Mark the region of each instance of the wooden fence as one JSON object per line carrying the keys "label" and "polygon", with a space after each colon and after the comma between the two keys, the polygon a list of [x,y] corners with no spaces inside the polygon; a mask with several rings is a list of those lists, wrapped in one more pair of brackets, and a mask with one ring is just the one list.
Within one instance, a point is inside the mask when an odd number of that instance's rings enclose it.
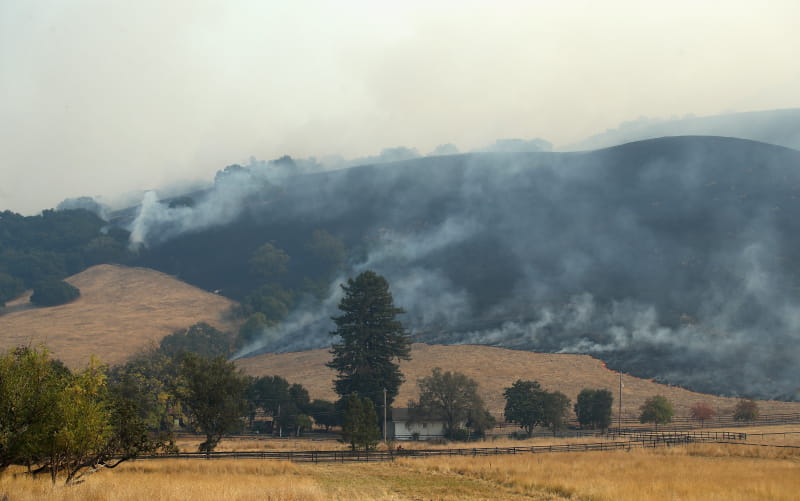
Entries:
{"label": "wooden fence", "polygon": [[518,447],[493,447],[437,449],[403,449],[372,451],[262,451],[216,452],[207,455],[203,453],[182,453],[176,454],[143,456],[138,459],[256,459],[279,460],[298,462],[347,462],[358,461],[369,462],[392,461],[398,458],[418,458],[451,456],[480,456],[564,452],[576,452],[629,450],[633,448],[659,447],[701,442],[730,441],[734,444],[746,439],[746,434],[723,432],[703,432],[671,433],[641,433],[629,436],[627,440],[572,444],[560,444]]}

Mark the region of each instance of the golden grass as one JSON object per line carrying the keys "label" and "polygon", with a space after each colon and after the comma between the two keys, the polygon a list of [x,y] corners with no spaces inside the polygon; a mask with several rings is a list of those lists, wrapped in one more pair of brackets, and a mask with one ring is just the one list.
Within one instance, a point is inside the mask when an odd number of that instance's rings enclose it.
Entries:
{"label": "golden grass", "polygon": [[769,449],[748,447],[698,445],[668,449],[566,454],[541,454],[468,458],[449,458],[445,460],[403,461],[406,466],[421,471],[430,471],[479,479],[504,486],[519,494],[551,493],[567,499],[581,499],[630,501],[679,499],[684,500],[763,500],[797,499],[800,488],[800,456],[766,452]]}
{"label": "golden grass", "polygon": [[[584,355],[534,353],[486,346],[468,345],[445,346],[416,343],[412,347],[411,360],[402,362],[400,366],[406,379],[395,401],[395,406],[405,406],[406,402],[418,396],[417,379],[428,375],[435,366],[447,371],[459,371],[475,379],[490,411],[500,418],[505,404],[502,394],[504,389],[520,378],[538,380],[546,389],[564,392],[574,403],[580,390],[586,387],[610,389],[614,395],[616,410],[619,382],[618,373],[608,370],[600,360]],[[236,364],[247,373],[254,376],[279,375],[293,382],[301,382],[309,391],[312,398],[337,399],[331,385],[336,373],[324,365],[331,359],[327,348],[296,353],[268,354],[237,360]],[[666,396],[673,404],[677,415],[688,416],[690,407],[697,402],[707,402],[722,414],[729,414],[737,402],[735,399],[702,394],[624,375],[623,416],[638,416],[638,408],[646,398],[658,394]],[[793,412],[800,412],[800,402],[758,401],[762,414]]]}
{"label": "golden grass", "polygon": [[223,499],[242,500],[261,499],[308,500],[345,499],[350,501],[423,499],[440,500],[515,499],[630,500],[795,500],[800,489],[800,455],[775,448],[697,444],[692,446],[653,450],[636,449],[626,452],[561,453],[479,457],[444,457],[425,459],[404,459],[391,463],[295,464],[278,461],[246,460],[177,460],[137,461],[89,476],[85,482],[73,487],[51,486],[47,478],[34,480],[22,475],[0,475],[0,495],[16,501],[39,500],[188,500],[199,501]]}
{"label": "golden grass", "polygon": [[209,293],[154,270],[111,265],[98,265],[66,279],[81,290],[81,297],[69,304],[45,308],[28,308],[28,294],[9,303],[4,313],[0,308],[0,349],[7,349],[19,345],[37,345],[43,343],[52,351],[54,356],[73,369],[82,368],[93,353],[105,364],[114,364],[122,362],[131,355],[177,330],[204,321],[224,330],[235,328],[224,319],[224,315],[234,303],[227,298]]}

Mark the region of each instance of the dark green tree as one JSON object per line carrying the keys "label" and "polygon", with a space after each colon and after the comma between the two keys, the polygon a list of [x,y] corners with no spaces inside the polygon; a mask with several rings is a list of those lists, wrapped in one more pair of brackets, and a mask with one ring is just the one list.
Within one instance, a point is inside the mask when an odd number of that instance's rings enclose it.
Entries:
{"label": "dark green tree", "polygon": [[24,291],[24,285],[22,281],[8,274],[0,272],[0,307],[5,306],[6,301],[14,299]]}
{"label": "dark green tree", "polygon": [[513,383],[511,387],[506,388],[503,394],[506,401],[504,412],[505,419],[509,422],[515,423],[525,430],[528,436],[532,434],[535,426],[545,424],[545,392],[537,381],[525,380],[520,379]]}
{"label": "dark green tree", "polygon": [[640,423],[654,423],[657,430],[658,424],[667,424],[671,422],[674,412],[672,405],[666,397],[658,395],[648,398],[640,408]]}
{"label": "dark green tree", "polygon": [[234,340],[230,333],[223,332],[204,322],[199,322],[186,329],[182,329],[162,338],[158,349],[165,355],[172,358],[178,358],[183,354],[189,352],[210,358],[218,356],[229,356],[233,350]]}
{"label": "dark green tree", "polygon": [[206,439],[199,447],[200,451],[210,454],[224,435],[238,429],[246,412],[244,393],[249,380],[233,364],[221,356],[211,359],[192,353],[185,353],[182,358],[179,371],[180,381],[178,390],[179,396],[187,410],[195,426],[205,435]]}
{"label": "dark green tree", "polygon": [[543,403],[543,419],[542,424],[551,430],[554,435],[566,427],[568,421],[570,406],[570,399],[565,395],[557,390],[553,392],[545,392]]}
{"label": "dark green tree", "polygon": [[325,427],[325,431],[329,431],[331,427],[340,424],[340,420],[334,403],[326,400],[315,399],[308,405],[308,413],[317,425]]}
{"label": "dark green tree", "polygon": [[462,431],[472,417],[479,429],[487,425],[485,404],[478,394],[478,383],[462,373],[448,371],[444,372],[438,367],[433,369],[432,374],[418,380],[419,392],[419,402],[411,402],[410,409],[412,419],[433,416],[440,417],[445,420],[445,435],[449,438],[457,438],[467,434]]}
{"label": "dark green tree", "polygon": [[58,280],[48,280],[40,283],[34,287],[33,295],[31,295],[30,302],[39,306],[55,306],[67,303],[76,299],[80,296],[80,292],[78,288],[64,281]]}
{"label": "dark green tree", "polygon": [[288,254],[283,250],[270,243],[265,243],[255,250],[249,262],[251,272],[262,280],[269,281],[276,279],[286,273],[290,258]]}
{"label": "dark green tree", "polygon": [[398,361],[410,359],[410,338],[402,324],[396,318],[403,310],[394,306],[388,283],[383,277],[372,271],[365,271],[353,279],[348,279],[347,285],[342,285],[344,296],[338,305],[343,314],[333,318],[337,329],[330,334],[339,338],[339,343],[334,343],[330,352],[334,356],[327,366],[337,371],[334,387],[337,394],[344,398],[355,393],[372,401],[375,407],[382,408],[384,391],[386,389],[387,404],[391,405],[403,380]]}
{"label": "dark green tree", "polygon": [[378,420],[374,405],[369,398],[362,398],[354,394],[347,399],[343,419],[342,434],[343,440],[351,445],[352,450],[357,450],[361,448],[366,451],[374,449],[380,438],[380,430],[378,426]]}
{"label": "dark green tree", "polygon": [[579,394],[574,408],[579,424],[583,427],[605,430],[611,425],[612,415],[613,396],[610,390],[604,389],[592,389],[584,388]]}

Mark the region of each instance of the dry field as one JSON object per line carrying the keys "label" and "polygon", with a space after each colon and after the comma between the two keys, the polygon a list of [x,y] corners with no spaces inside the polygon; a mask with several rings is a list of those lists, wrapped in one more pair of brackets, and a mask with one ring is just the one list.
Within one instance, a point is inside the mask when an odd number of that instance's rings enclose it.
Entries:
{"label": "dry field", "polygon": [[124,464],[115,470],[98,472],[79,485],[73,487],[51,486],[48,479],[32,480],[23,475],[0,475],[0,497],[15,501],[46,500],[116,501],[121,500],[310,500],[346,499],[350,501],[371,500],[620,500],[792,500],[800,490],[800,452],[786,449],[700,444],[684,447],[624,452],[559,453],[482,457],[443,457],[427,459],[402,459],[393,463],[299,464],[260,460],[177,460],[137,461]]}
{"label": "dry field", "polygon": [[[546,354],[475,345],[444,346],[440,345],[414,344],[412,348],[412,360],[400,364],[406,378],[394,406],[404,406],[407,400],[418,397],[416,379],[429,375],[432,369],[437,366],[445,370],[462,372],[478,381],[479,389],[494,416],[501,416],[504,405],[503,390],[519,378],[538,380],[546,389],[563,391],[574,403],[582,387],[607,388],[613,392],[615,399],[615,414],[619,384],[618,374],[606,368],[601,361],[586,355],[558,354]],[[253,375],[279,375],[308,388],[311,397],[335,400],[332,383],[335,373],[324,365],[331,359],[327,349],[320,349],[296,353],[268,354],[237,360],[237,364],[247,373]],[[666,396],[675,406],[676,415],[688,416],[690,406],[699,401],[709,402],[720,414],[729,413],[736,403],[734,399],[706,395],[629,376],[624,376],[623,415],[633,417],[638,416],[638,409],[647,397],[658,394]],[[759,403],[762,414],[800,412],[800,403],[765,401]]]}
{"label": "dry field", "polygon": [[122,362],[132,354],[178,329],[203,321],[225,330],[234,329],[224,319],[224,313],[228,311],[233,302],[223,297],[209,293],[154,270],[110,265],[98,265],[66,279],[81,290],[81,297],[69,304],[45,308],[31,307],[28,301],[29,294],[8,303],[5,309],[0,308],[0,351],[19,345],[37,345],[43,343],[68,366],[74,369],[83,367],[94,353],[103,363],[114,364]]}

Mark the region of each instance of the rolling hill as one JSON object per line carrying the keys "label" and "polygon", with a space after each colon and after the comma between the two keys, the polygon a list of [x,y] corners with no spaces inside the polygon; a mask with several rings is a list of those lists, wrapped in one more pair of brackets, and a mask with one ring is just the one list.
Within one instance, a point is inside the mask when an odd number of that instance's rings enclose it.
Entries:
{"label": "rolling hill", "polygon": [[[213,189],[181,204],[167,204],[149,195],[131,226],[133,240],[144,247],[136,264],[166,272],[208,290],[218,290],[241,302],[263,285],[251,268],[253,253],[267,244],[286,253],[289,263],[275,280],[294,300],[280,303],[285,312],[264,311],[268,317],[283,322],[243,352],[296,351],[326,346],[329,317],[335,313],[339,283],[369,268],[388,278],[396,303],[407,311],[403,319],[420,342],[443,344],[484,344],[536,351],[591,354],[622,371],[703,391],[798,399],[798,366],[785,347],[795,345],[800,327],[800,260],[800,152],[771,144],[723,137],[689,136],[645,140],[596,151],[565,153],[485,153],[432,157],[332,171],[272,177],[270,166],[226,168]],[[345,257],[331,274],[314,250],[313,237],[320,230],[340,242]],[[255,303],[268,310],[288,294],[266,292]]]}
{"label": "rolling hill", "polygon": [[[547,390],[564,392],[574,403],[582,388],[607,388],[614,394],[616,408],[619,385],[619,374],[610,370],[599,360],[585,355],[539,353],[476,345],[434,345],[415,343],[412,347],[412,360],[401,362],[400,367],[406,379],[395,402],[395,407],[402,407],[411,399],[418,398],[417,379],[429,375],[435,366],[447,371],[458,371],[476,380],[489,410],[496,416],[501,416],[505,404],[502,395],[503,390],[518,379],[538,380]],[[276,354],[265,354],[237,360],[237,365],[248,374],[255,376],[279,375],[292,382],[299,382],[308,389],[311,397],[332,400],[337,398],[331,387],[336,373],[324,365],[332,358],[326,348],[301,352]],[[667,397],[673,404],[677,415],[688,416],[691,405],[705,401],[722,413],[729,413],[737,403],[735,399],[701,394],[677,387],[658,383],[624,374],[623,415],[637,417],[639,407],[646,398],[659,394]],[[800,412],[800,403],[792,402],[764,401],[758,403],[762,413]]]}
{"label": "rolling hill", "polygon": [[234,328],[224,317],[233,303],[230,299],[203,291],[155,270],[109,265],[98,265],[66,279],[81,290],[81,296],[75,301],[64,305],[44,308],[31,306],[28,301],[29,293],[7,304],[6,308],[0,308],[0,350],[16,346],[45,344],[57,358],[73,369],[83,367],[92,355],[96,355],[103,363],[112,364],[120,363],[132,354],[178,329],[203,321],[223,330]]}
{"label": "rolling hill", "polygon": [[733,137],[758,141],[800,150],[800,109],[779,109],[775,110],[733,113],[701,117],[691,117],[663,120],[654,120],[642,119],[623,124],[618,128],[609,130],[589,137],[579,142],[560,149],[567,151],[590,150],[614,146],[635,141],[671,136],[700,135]]}

